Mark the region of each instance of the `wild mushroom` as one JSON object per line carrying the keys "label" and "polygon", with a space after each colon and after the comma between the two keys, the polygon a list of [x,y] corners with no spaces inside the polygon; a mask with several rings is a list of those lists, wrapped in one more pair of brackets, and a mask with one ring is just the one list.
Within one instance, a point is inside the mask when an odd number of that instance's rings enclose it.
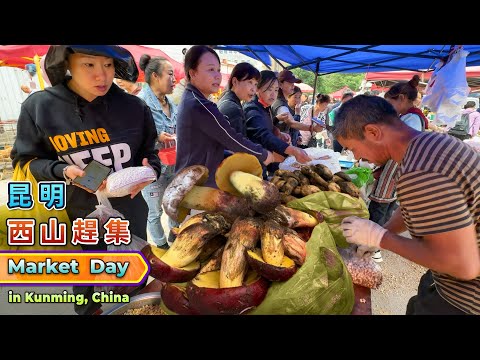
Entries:
{"label": "wild mushroom", "polygon": [[262,179],[262,168],[260,163],[256,157],[245,153],[236,153],[227,158],[221,163],[216,172],[215,177],[217,185],[220,189],[231,194],[244,196],[253,209],[258,212],[264,214],[272,210],[281,203],[280,193],[277,188],[273,184]]}
{"label": "wild mushroom", "polygon": [[234,216],[248,216],[252,213],[246,199],[234,196],[217,189],[202,186],[208,178],[209,171],[205,166],[199,165],[194,165],[181,170],[167,187],[163,197],[162,204],[167,215],[178,222],[182,222],[190,212],[190,209],[202,210],[215,213],[216,212]]}
{"label": "wild mushroom", "polygon": [[232,184],[230,180],[230,176],[233,171],[241,171],[255,176],[261,178],[263,171],[262,166],[255,156],[244,153],[236,153],[224,159],[217,169],[215,175],[215,180],[219,189],[236,196],[243,196]]}

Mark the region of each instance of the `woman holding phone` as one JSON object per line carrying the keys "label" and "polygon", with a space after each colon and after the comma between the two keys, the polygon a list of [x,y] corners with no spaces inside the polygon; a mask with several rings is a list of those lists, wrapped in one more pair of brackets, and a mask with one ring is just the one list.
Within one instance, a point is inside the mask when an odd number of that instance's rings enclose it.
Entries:
{"label": "woman holding phone", "polygon": [[[116,171],[135,166],[151,166],[159,177],[162,172],[154,147],[157,134],[150,109],[143,100],[125,92],[113,83],[114,77],[136,82],[138,71],[132,55],[124,48],[113,45],[52,45],[45,57],[45,69],[52,87],[30,95],[22,105],[17,127],[17,135],[11,154],[14,168],[17,163],[24,164],[31,160],[30,169],[37,181],[74,180],[85,175],[84,169],[93,159]],[[111,205],[128,219],[131,233],[145,240],[148,208],[142,196],[137,194],[148,183],[142,183],[132,190],[131,195],[118,198],[111,198]],[[73,185],[68,185],[66,192],[66,209],[71,221],[84,217],[94,211],[98,202],[95,194]],[[81,306],[75,305],[75,311],[80,314],[92,313],[102,305],[89,300],[87,305]],[[97,245],[81,245],[85,250],[106,250],[106,244],[100,239]],[[74,287],[74,291],[79,291],[91,296],[94,287]]]}

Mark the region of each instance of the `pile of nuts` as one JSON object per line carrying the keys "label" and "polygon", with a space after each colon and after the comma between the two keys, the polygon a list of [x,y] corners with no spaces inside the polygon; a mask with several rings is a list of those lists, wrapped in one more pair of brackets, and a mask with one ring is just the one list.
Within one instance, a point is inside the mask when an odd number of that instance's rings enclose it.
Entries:
{"label": "pile of nuts", "polygon": [[372,289],[377,289],[381,285],[383,278],[381,268],[371,257],[364,258],[356,256],[356,252],[352,246],[346,249],[339,249],[339,251],[350,274],[351,274],[353,283],[362,286]]}
{"label": "pile of nuts", "polygon": [[166,315],[166,314],[160,307],[160,305],[144,305],[143,307],[128,310],[124,313],[121,315]]}

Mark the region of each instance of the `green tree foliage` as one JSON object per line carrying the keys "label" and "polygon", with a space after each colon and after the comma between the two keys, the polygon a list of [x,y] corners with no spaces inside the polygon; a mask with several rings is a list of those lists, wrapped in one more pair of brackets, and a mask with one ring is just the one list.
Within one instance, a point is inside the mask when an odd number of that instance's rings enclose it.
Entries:
{"label": "green tree foliage", "polygon": [[[353,91],[358,91],[361,83],[365,75],[364,73],[334,73],[336,74],[331,74],[317,77],[317,84],[316,93],[320,93],[329,94],[338,90],[342,88],[346,85]],[[298,68],[291,71],[295,74],[295,76],[303,80],[303,82],[313,87],[315,82],[315,76],[313,72]]]}

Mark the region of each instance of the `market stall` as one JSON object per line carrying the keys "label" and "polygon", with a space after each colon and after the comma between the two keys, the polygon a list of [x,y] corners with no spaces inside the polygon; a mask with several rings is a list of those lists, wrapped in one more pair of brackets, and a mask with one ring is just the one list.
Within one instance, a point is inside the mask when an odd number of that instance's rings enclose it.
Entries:
{"label": "market stall", "polygon": [[[338,226],[344,217],[352,215],[368,218],[368,212],[359,190],[348,175],[341,171],[337,160],[328,162],[326,156],[301,165],[295,170],[276,170],[274,178],[262,180],[262,167],[254,155],[235,153],[223,161],[216,171],[215,178],[218,189],[202,186],[208,177],[208,169],[201,165],[193,165],[178,172],[165,191],[162,203],[167,215],[181,224],[172,230],[176,237],[169,250],[146,244],[141,250],[150,265],[150,276],[156,279],[140,292],[149,293],[164,314],[197,315],[277,315],[371,314],[370,289],[381,285],[381,270],[371,259],[357,258],[356,252],[345,240]],[[144,303],[145,298],[132,298],[132,302]],[[110,311],[118,313],[120,306]]]}
{"label": "market stall", "polygon": [[[351,315],[372,315],[371,300],[371,289],[361,286],[354,284],[355,301]],[[160,301],[160,295],[163,283],[158,280],[153,280],[142,290],[138,294],[140,295],[147,294],[158,295],[158,304]],[[120,306],[113,308],[105,314],[117,313],[121,312]],[[130,300],[135,301],[135,299],[133,298]]]}

